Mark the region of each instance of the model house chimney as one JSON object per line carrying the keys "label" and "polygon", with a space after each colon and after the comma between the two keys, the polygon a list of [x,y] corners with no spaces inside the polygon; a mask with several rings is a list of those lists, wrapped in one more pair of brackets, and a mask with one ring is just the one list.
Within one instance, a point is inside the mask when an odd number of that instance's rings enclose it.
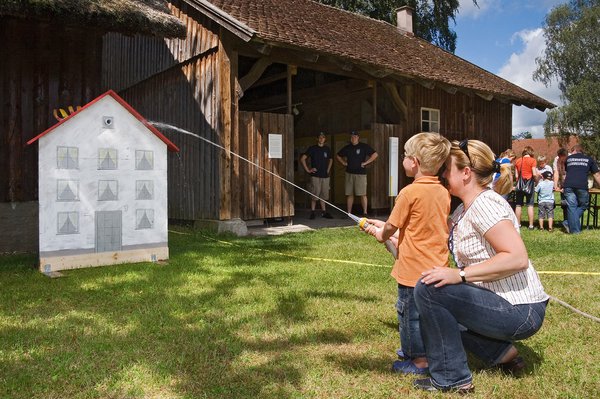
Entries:
{"label": "model house chimney", "polygon": [[413,9],[408,6],[403,6],[395,10],[397,14],[397,28],[406,34],[410,35],[414,35],[413,30],[413,20],[412,22]]}

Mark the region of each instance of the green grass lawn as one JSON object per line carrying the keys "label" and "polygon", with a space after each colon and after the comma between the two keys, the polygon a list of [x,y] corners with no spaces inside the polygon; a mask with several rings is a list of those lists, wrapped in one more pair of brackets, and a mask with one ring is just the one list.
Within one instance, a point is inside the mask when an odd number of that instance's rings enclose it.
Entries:
{"label": "green grass lawn", "polygon": [[[444,397],[415,391],[411,386],[413,378],[389,373],[398,343],[395,309],[396,286],[389,274],[392,259],[381,245],[353,228],[338,228],[273,237],[241,238],[181,230],[170,234],[171,258],[167,265],[145,263],[68,271],[59,279],[46,278],[34,268],[35,256],[0,256],[0,398],[353,398]],[[551,301],[542,331],[517,346],[529,365],[523,378],[512,378],[474,365],[475,398],[593,398],[600,392],[600,325]],[[537,270],[600,272],[600,230],[586,231],[579,236],[526,230],[522,233]],[[600,275],[540,274],[548,293],[592,315],[600,316]]]}

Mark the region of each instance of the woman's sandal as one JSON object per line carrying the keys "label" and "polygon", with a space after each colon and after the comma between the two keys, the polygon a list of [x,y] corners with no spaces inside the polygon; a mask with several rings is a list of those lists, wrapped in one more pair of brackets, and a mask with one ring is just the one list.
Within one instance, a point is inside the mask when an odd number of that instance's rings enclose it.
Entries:
{"label": "woman's sandal", "polygon": [[413,386],[416,388],[431,392],[437,391],[446,392],[457,393],[462,395],[465,394],[473,393],[475,389],[472,383],[457,387],[443,388],[439,388],[434,386],[431,378],[425,378],[423,379],[418,379],[414,381]]}
{"label": "woman's sandal", "polygon": [[523,358],[518,356],[513,359],[509,361],[504,363],[500,363],[494,366],[502,371],[507,374],[513,375],[517,375],[521,374],[524,370],[526,366],[525,362]]}

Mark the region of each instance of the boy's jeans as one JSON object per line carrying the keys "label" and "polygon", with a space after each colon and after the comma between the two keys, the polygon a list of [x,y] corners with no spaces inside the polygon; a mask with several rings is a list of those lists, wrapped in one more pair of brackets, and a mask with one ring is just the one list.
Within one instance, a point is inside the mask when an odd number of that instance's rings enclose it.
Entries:
{"label": "boy's jeans", "polygon": [[415,305],[414,288],[398,284],[398,299],[396,305],[399,327],[400,341],[402,350],[407,358],[425,357],[426,353],[420,329],[419,318],[419,314]]}
{"label": "boy's jeans", "polygon": [[513,305],[493,292],[472,284],[463,284],[447,285],[439,288],[419,282],[415,288],[415,300],[420,315],[421,331],[427,352],[429,371],[435,386],[439,388],[450,388],[462,386],[472,381],[472,376],[468,366],[465,348],[489,365],[496,365],[511,347],[513,341],[529,337],[540,329],[545,315],[546,302],[518,305]]}
{"label": "boy's jeans", "polygon": [[563,192],[567,203],[567,217],[570,233],[581,233],[581,217],[586,209],[588,208],[589,200],[589,193],[587,189],[564,188]]}

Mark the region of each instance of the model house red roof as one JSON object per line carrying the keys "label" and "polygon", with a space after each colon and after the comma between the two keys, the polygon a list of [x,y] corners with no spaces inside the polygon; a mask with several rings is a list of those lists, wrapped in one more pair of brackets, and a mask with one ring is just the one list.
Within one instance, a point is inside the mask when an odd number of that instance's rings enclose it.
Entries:
{"label": "model house red roof", "polygon": [[123,99],[117,94],[113,90],[109,90],[84,106],[80,109],[63,119],[56,124],[27,142],[28,145],[32,144],[42,137],[50,133],[67,121],[76,115],[84,111],[100,100],[107,96],[111,96],[125,108],[131,114],[141,122],[149,130],[167,145],[168,150],[174,152],[179,152],[179,148],[162,134]]}
{"label": "model house red roof", "polygon": [[501,101],[543,110],[556,107],[552,103],[424,40],[401,31],[394,25],[308,0],[185,0],[194,4],[208,16],[230,29],[242,30],[249,41],[275,46],[309,51],[316,55],[339,58],[377,76],[379,74],[390,75],[400,79],[409,79],[444,88],[468,91],[488,99],[496,98]]}

